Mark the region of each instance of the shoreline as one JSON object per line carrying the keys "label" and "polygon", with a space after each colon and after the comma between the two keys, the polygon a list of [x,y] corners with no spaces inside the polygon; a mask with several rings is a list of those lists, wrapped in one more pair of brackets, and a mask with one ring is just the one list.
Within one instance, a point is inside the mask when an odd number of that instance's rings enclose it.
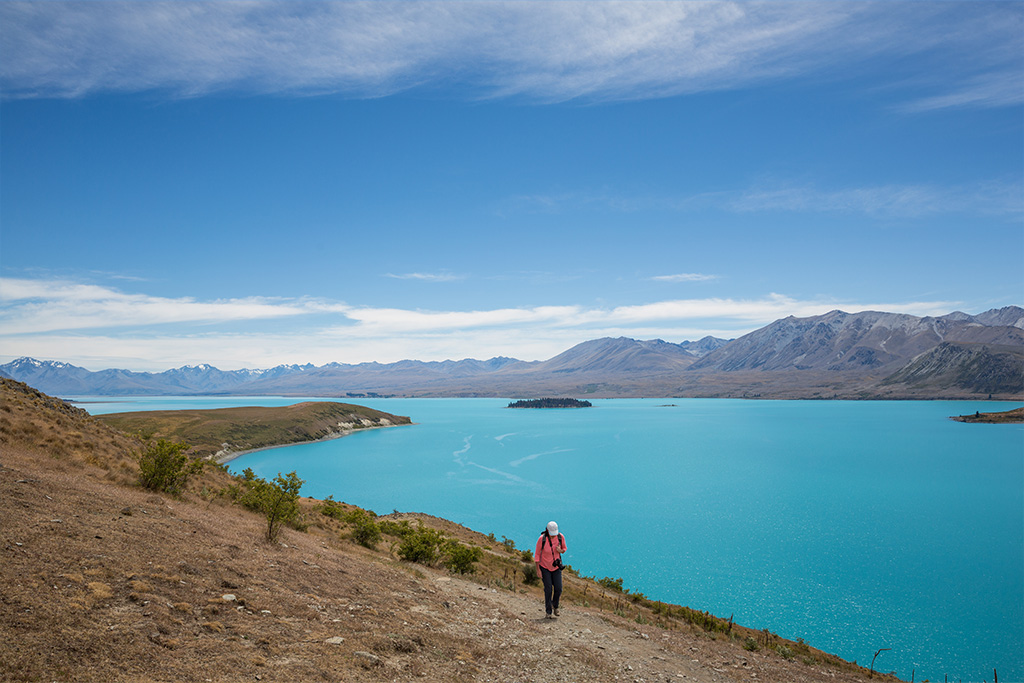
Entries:
{"label": "shoreline", "polygon": [[292,446],[318,443],[346,437],[356,433],[408,425],[387,424],[350,430],[339,433],[334,433],[318,439],[277,444],[239,451],[232,451],[227,453],[219,451],[207,459],[218,465],[224,465],[242,456],[258,452]]}

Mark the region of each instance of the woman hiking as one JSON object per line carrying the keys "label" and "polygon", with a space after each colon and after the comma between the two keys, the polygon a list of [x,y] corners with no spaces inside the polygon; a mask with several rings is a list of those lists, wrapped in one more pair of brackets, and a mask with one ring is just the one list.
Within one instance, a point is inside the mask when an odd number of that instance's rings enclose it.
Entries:
{"label": "woman hiking", "polygon": [[559,602],[563,587],[561,554],[566,552],[567,547],[564,536],[558,532],[558,524],[554,521],[550,521],[538,540],[534,556],[538,575],[543,581],[544,589],[546,618],[559,617]]}

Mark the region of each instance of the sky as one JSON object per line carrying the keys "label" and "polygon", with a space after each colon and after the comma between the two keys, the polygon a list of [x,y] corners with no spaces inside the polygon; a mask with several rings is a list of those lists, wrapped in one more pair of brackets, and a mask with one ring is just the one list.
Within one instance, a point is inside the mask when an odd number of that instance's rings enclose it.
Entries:
{"label": "sky", "polygon": [[738,337],[783,317],[878,310],[924,316],[1024,305],[1024,3],[931,1],[663,2],[15,2],[0,0],[0,364],[25,355],[87,367],[156,371],[205,362],[226,370],[287,364],[510,357],[543,361],[585,340],[620,336],[676,342]]}

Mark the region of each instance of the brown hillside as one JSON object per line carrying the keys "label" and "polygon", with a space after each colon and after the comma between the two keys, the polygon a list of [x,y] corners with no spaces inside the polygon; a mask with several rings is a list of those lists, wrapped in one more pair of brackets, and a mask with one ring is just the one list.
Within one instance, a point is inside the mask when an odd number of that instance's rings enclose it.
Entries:
{"label": "brown hillside", "polygon": [[143,445],[75,409],[12,381],[0,381],[0,680],[9,681],[695,681],[699,683],[734,681],[867,681],[869,672],[805,646],[698,614],[620,595],[569,573],[560,620],[544,620],[539,588],[522,584],[519,553],[470,530],[427,516],[404,515],[485,550],[476,575],[452,575],[443,569],[398,561],[387,536],[375,552],[352,543],[349,526],[320,512],[320,501],[303,500],[303,531],[287,528],[276,545],[264,540],[265,521],[217,493],[236,481],[222,469],[209,465],[179,499],[138,488],[133,453]]}

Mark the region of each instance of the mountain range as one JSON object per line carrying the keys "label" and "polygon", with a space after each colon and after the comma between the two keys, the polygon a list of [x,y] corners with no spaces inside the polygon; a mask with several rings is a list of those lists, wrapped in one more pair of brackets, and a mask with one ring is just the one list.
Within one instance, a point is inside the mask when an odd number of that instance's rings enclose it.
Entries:
{"label": "mountain range", "polygon": [[94,372],[65,363],[22,358],[0,366],[0,374],[55,395],[196,395],[201,394],[360,397],[391,396],[475,396],[508,397],[569,396],[616,397],[905,398],[992,398],[1012,400],[1024,399],[1024,308],[1011,306],[974,315],[956,312],[936,318],[870,311],[853,314],[837,311],[805,318],[787,317],[731,341],[708,336],[696,342],[604,338],[583,342],[548,360],[528,362],[505,357],[434,362],[407,360],[391,363],[283,365],[264,370],[223,371],[209,365],[191,365],[158,373],[111,369]]}

